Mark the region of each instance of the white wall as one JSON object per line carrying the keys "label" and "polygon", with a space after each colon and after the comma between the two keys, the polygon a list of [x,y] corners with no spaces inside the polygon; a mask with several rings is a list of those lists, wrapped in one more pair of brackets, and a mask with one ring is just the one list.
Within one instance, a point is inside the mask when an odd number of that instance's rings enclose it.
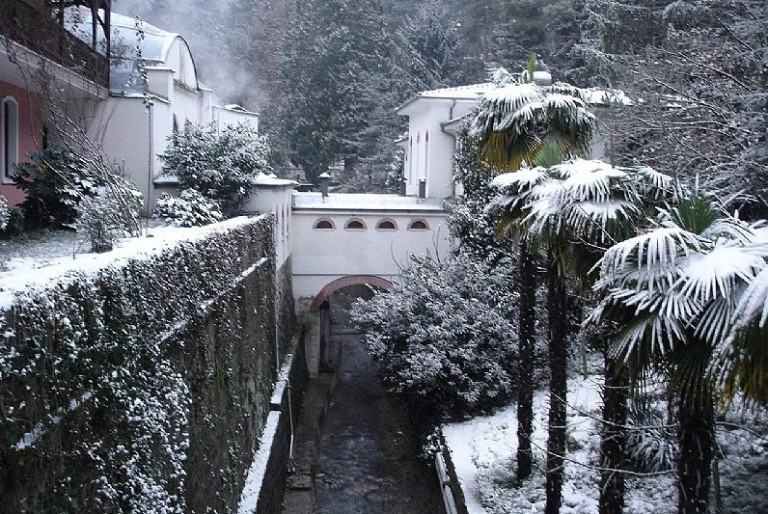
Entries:
{"label": "white wall", "polygon": [[292,235],[292,224],[291,207],[293,186],[283,187],[257,187],[243,207],[245,213],[274,213],[276,221],[273,228],[273,240],[275,245],[276,263],[278,268],[282,266],[291,253],[290,242]]}
{"label": "white wall", "polygon": [[150,154],[149,141],[149,117],[142,98],[129,98],[111,97],[96,106],[95,114],[89,126],[89,133],[92,139],[100,144],[109,158],[120,166],[126,177],[146,195]]}
{"label": "white wall", "polygon": [[[420,212],[408,213],[383,211],[374,213],[342,212],[331,213],[319,210],[293,211],[293,229],[291,238],[294,290],[295,298],[313,297],[326,285],[339,277],[353,275],[372,275],[395,280],[399,275],[401,266],[407,265],[410,255],[438,254],[447,257],[450,251],[447,214],[439,212]],[[360,218],[368,226],[364,231],[350,230],[344,228],[349,218]],[[377,222],[383,219],[391,219],[397,223],[397,231],[382,231],[376,229]],[[431,229],[425,231],[407,230],[410,222],[416,219],[425,219]],[[313,227],[319,218],[332,220],[335,230],[318,230]]]}
{"label": "white wall", "polygon": [[213,107],[213,116],[219,130],[228,126],[235,126],[239,124],[243,124],[248,126],[257,131],[259,127],[259,118],[257,114],[253,113],[240,112],[238,111],[216,106],[217,107]]}
{"label": "white wall", "polygon": [[427,196],[433,198],[450,198],[454,191],[453,177],[455,145],[454,138],[442,131],[442,124],[465,115],[480,102],[472,100],[421,99],[408,107],[409,125],[409,140],[406,145],[407,153],[405,166],[406,194],[410,196],[418,196],[419,180],[424,177],[427,181]]}

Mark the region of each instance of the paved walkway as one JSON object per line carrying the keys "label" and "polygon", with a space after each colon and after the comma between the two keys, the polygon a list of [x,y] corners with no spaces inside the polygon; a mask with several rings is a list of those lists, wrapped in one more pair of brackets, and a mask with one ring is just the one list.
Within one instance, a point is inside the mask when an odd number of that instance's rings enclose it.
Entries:
{"label": "paved walkway", "polygon": [[316,482],[317,505],[314,514],[442,514],[443,509],[435,473],[415,459],[417,449],[414,434],[402,405],[383,391],[374,365],[358,335],[337,335],[342,341],[342,357],[338,372],[338,382],[322,428],[318,451]]}

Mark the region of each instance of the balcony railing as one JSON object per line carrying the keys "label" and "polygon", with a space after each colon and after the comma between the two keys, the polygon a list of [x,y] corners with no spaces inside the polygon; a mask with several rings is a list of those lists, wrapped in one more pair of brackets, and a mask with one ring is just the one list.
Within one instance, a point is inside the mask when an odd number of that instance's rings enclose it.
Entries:
{"label": "balcony railing", "polygon": [[37,8],[22,0],[0,0],[0,34],[21,45],[59,64],[104,87],[109,87],[109,63],[106,57],[73,34],[66,30],[61,22],[57,20],[49,10]]}

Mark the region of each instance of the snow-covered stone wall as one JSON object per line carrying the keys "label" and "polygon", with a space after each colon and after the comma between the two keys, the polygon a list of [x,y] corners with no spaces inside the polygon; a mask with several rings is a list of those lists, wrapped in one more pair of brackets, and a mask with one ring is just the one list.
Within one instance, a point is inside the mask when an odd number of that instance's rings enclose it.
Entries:
{"label": "snow-covered stone wall", "polygon": [[292,320],[291,305],[276,289],[290,290],[290,270],[275,270],[271,215],[230,221],[159,250],[116,260],[113,264],[51,278],[46,285],[20,291],[0,309],[0,497],[4,498],[1,511],[21,514],[70,513],[236,513],[246,476],[268,416],[278,367],[277,354]]}

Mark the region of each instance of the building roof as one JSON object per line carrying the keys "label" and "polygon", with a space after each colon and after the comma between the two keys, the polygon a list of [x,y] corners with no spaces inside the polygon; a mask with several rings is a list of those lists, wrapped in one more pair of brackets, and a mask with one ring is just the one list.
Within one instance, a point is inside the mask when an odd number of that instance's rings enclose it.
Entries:
{"label": "building roof", "polygon": [[278,177],[273,174],[269,174],[259,173],[253,180],[254,185],[258,187],[279,188],[285,188],[297,186],[298,182],[288,179],[283,179]]}
{"label": "building roof", "polygon": [[[139,74],[137,69],[139,32],[137,28],[137,17],[111,12],[111,19],[111,65],[110,69],[111,81],[111,89],[127,95],[141,91],[142,85],[137,78]],[[142,20],[140,26],[142,35],[141,46],[141,59],[149,67],[165,64],[169,57],[170,49],[175,41],[180,41],[188,50],[194,66],[196,66],[187,42],[180,34],[166,31]],[[67,28],[81,39],[87,42],[91,39],[89,14],[81,14],[72,17],[66,21]],[[103,54],[105,46],[104,35],[100,33],[96,35],[100,40],[98,46]],[[196,87],[200,87],[197,81],[197,73],[195,68]]]}
{"label": "building roof", "polygon": [[349,194],[345,193],[337,194],[332,193],[325,199],[321,193],[311,192],[293,192],[293,208],[297,210],[328,211],[354,211],[359,213],[370,212],[410,212],[414,211],[439,213],[444,212],[443,201],[435,199],[420,199],[416,197],[391,194]]}
{"label": "building roof", "polygon": [[476,100],[481,99],[484,94],[496,87],[493,82],[484,83],[437,89],[419,92],[397,108],[396,112],[400,112],[407,107],[418,100],[425,99],[452,100]]}

